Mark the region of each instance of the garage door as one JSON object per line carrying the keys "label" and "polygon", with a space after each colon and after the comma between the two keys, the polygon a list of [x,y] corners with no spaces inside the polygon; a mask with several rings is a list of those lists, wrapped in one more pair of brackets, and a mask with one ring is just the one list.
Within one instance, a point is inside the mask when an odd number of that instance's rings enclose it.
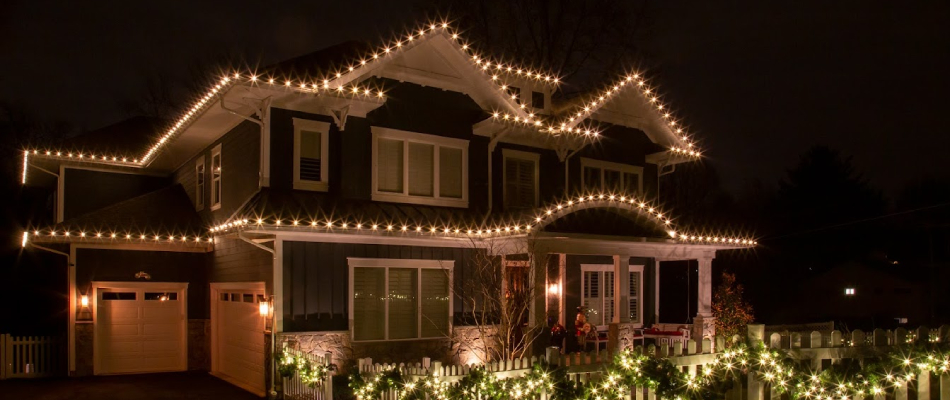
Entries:
{"label": "garage door", "polygon": [[181,371],[186,369],[185,308],[185,290],[179,285],[163,287],[159,284],[148,284],[148,287],[123,288],[98,288],[97,293],[96,338],[97,374],[145,373],[150,372]]}
{"label": "garage door", "polygon": [[236,385],[259,395],[264,395],[264,340],[265,318],[260,315],[260,302],[264,300],[263,284],[257,288],[235,288],[221,287],[215,288],[214,309],[215,361],[213,366],[215,374]]}

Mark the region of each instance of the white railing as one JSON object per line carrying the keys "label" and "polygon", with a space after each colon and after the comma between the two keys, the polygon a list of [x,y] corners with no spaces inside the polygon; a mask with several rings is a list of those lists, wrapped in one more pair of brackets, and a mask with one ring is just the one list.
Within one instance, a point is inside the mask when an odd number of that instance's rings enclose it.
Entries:
{"label": "white railing", "polygon": [[65,356],[63,343],[60,337],[42,336],[34,336],[18,337],[7,334],[0,334],[0,379],[49,377],[63,374],[65,370]]}
{"label": "white railing", "polygon": [[[914,342],[919,338],[928,342],[938,342],[950,339],[950,326],[942,326],[936,330],[924,327],[910,332],[900,328],[893,331],[875,330],[869,335],[859,330],[844,334],[839,331],[783,334],[774,333],[765,338],[764,327],[760,325],[758,333],[750,326],[750,333],[771,348],[784,349],[794,358],[811,364],[812,369],[819,371],[827,365],[855,356],[852,346],[889,346]],[[411,381],[434,375],[449,383],[458,382],[478,365],[499,378],[519,377],[528,373],[539,358],[532,357],[474,365],[443,365],[426,357],[419,363],[400,364],[373,363],[371,358],[359,359],[357,367],[359,372],[370,376],[398,368],[403,378]],[[718,355],[712,349],[724,349],[724,338],[717,337],[712,340],[707,338],[698,343],[693,340],[672,343],[668,346],[637,346],[633,351],[644,352],[665,358],[685,372],[695,375],[704,365],[714,363]],[[562,354],[554,347],[547,349],[544,359],[548,364],[566,367],[569,379],[579,385],[601,380],[604,364],[612,361],[614,355],[606,351],[599,352]],[[744,381],[738,381],[725,395],[726,399],[762,400],[784,398],[767,382],[751,372]],[[934,375],[927,372],[916,375],[916,395],[918,400],[938,399],[950,400],[950,374]],[[652,389],[632,387],[627,399],[658,399]],[[908,399],[908,389],[907,385],[896,389],[894,394],[897,399]],[[381,394],[380,400],[392,400],[397,398],[395,390]],[[884,396],[873,396],[866,399],[883,400]],[[538,400],[548,400],[547,394],[543,393]],[[940,381],[932,383],[932,378]]]}
{"label": "white railing", "polygon": [[[327,373],[321,383],[311,385],[302,381],[299,374],[295,372],[291,377],[283,378],[283,391],[285,399],[296,400],[333,400],[332,373]],[[283,350],[296,357],[301,357],[305,359],[313,365],[319,365],[330,366],[332,361],[330,352],[321,355],[311,354],[288,348]]]}

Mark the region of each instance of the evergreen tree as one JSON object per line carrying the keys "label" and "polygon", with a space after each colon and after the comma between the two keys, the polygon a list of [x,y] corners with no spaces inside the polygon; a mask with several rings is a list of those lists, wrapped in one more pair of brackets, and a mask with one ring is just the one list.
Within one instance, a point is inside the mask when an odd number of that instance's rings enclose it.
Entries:
{"label": "evergreen tree", "polygon": [[747,324],[754,322],[753,307],[743,297],[743,285],[736,283],[735,274],[723,272],[721,281],[714,294],[712,308],[713,314],[716,319],[716,334],[727,336],[727,347],[733,343],[731,339],[735,334],[743,337]]}

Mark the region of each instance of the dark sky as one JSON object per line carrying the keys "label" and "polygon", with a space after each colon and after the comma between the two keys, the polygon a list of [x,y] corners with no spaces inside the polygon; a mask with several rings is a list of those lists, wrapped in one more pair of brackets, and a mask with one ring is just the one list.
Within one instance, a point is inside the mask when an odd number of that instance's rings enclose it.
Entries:
{"label": "dark sky", "polygon": [[[703,141],[708,163],[716,166],[730,190],[737,191],[751,178],[774,183],[807,147],[820,142],[843,150],[876,186],[892,194],[909,179],[924,173],[945,173],[950,137],[946,124],[950,110],[950,7],[947,2],[863,2],[859,1],[747,2],[661,2],[652,5],[653,30],[646,42],[658,71],[645,71],[659,81],[663,95]],[[241,0],[211,4],[177,1],[149,2],[13,2],[0,16],[0,101],[21,104],[48,119],[60,119],[93,129],[123,117],[117,101],[141,95],[144,77],[157,74],[182,75],[192,63],[215,54],[240,53],[267,63],[305,53],[349,39],[364,39],[375,43],[410,22],[426,18],[424,8],[387,1],[292,1],[266,2]]]}

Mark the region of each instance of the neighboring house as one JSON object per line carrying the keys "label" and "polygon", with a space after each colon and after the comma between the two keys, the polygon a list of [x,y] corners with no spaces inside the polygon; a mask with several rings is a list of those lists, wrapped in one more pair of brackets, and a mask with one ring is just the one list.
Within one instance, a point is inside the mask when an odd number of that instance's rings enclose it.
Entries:
{"label": "neighboring house", "polygon": [[832,320],[843,325],[839,328],[870,330],[876,328],[891,329],[901,326],[918,326],[931,320],[930,289],[922,270],[911,270],[903,265],[863,262],[850,262],[832,268],[801,283],[796,292],[801,294],[779,314],[783,320],[795,322],[808,322]]}
{"label": "neighboring house", "polygon": [[[69,258],[69,372],[78,375],[205,369],[255,393],[265,392],[265,319],[259,315],[272,295],[277,331],[344,357],[366,349],[418,359],[415,349],[468,333],[465,303],[457,300],[474,256],[489,252],[508,269],[523,266],[523,247],[488,244],[531,237],[550,256],[546,274],[536,277],[546,292],[544,312],[571,327],[577,306],[587,306],[592,324],[633,327],[656,321],[658,286],[664,260],[698,260],[700,280],[695,335],[711,335],[711,262],[717,250],[753,246],[754,241],[681,226],[655,202],[659,173],[700,155],[640,75],[623,75],[615,85],[563,103],[552,99],[563,83],[552,75],[500,63],[474,51],[446,27],[434,24],[375,50],[350,42],[257,71],[230,71],[178,119],[157,129],[152,121],[137,118],[73,139],[57,149],[28,149],[24,154],[23,183],[56,189],[56,223],[24,232],[24,245],[60,252]],[[463,363],[474,357],[454,350]]]}

